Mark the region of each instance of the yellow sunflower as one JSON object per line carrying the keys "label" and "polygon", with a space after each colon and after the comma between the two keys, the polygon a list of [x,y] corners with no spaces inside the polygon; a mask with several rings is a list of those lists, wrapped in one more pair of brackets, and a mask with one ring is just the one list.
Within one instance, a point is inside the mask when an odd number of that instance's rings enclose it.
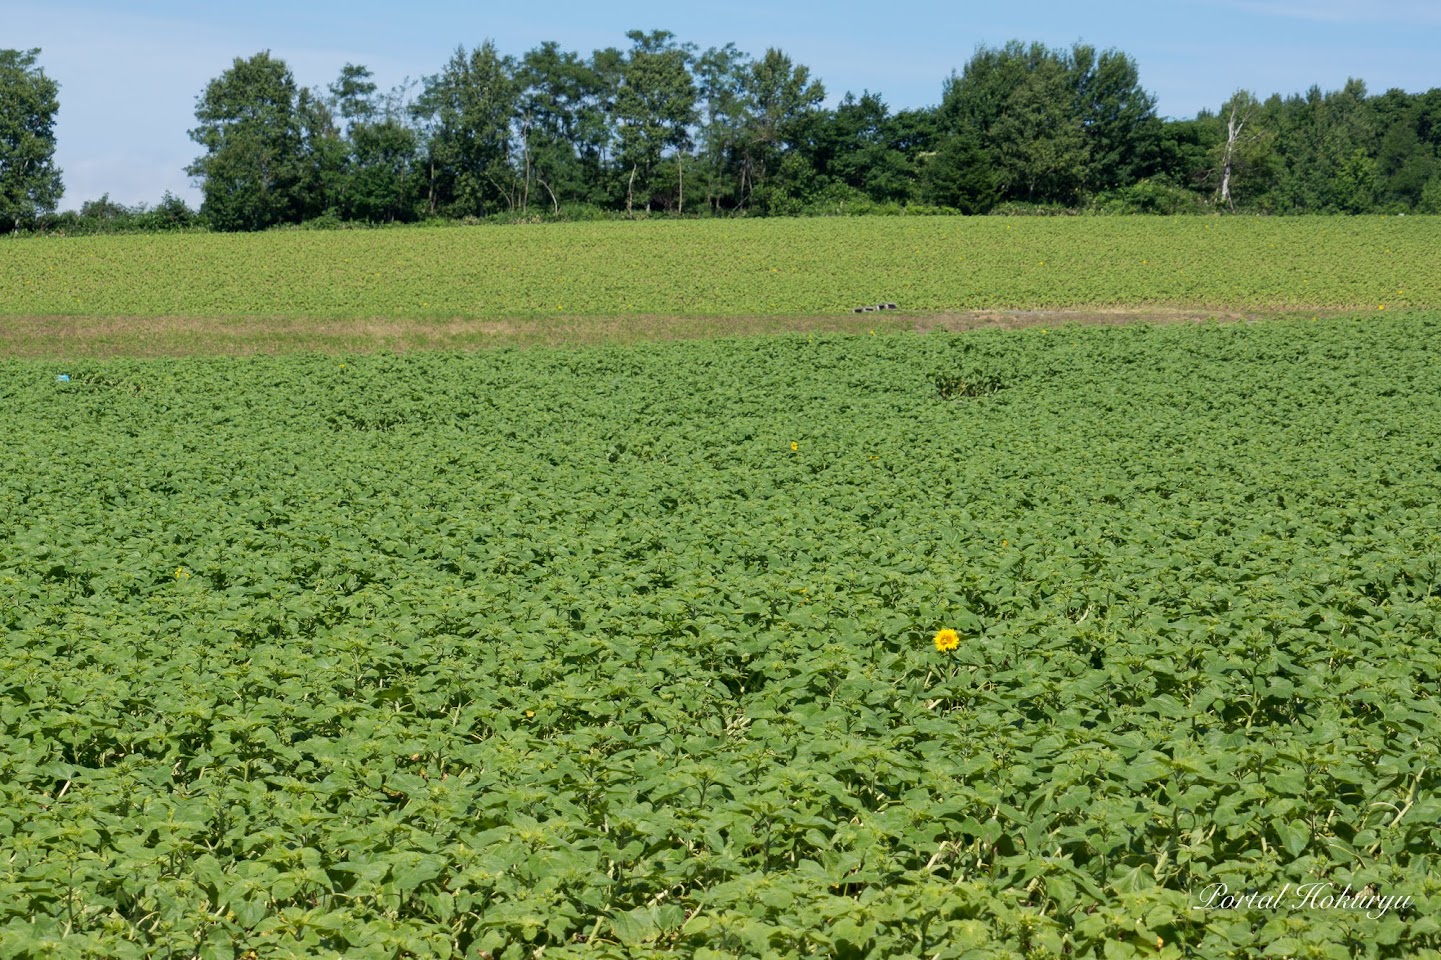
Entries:
{"label": "yellow sunflower", "polygon": [[938,631],[933,638],[936,649],[940,652],[946,652],[954,650],[959,647],[960,639],[958,633],[952,629],[946,628]]}

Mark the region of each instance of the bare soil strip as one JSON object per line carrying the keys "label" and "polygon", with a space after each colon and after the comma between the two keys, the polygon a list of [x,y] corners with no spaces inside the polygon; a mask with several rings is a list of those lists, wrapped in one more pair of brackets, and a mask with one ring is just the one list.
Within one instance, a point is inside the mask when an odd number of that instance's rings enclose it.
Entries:
{"label": "bare soil strip", "polygon": [[317,352],[338,354],[422,350],[473,350],[504,347],[553,346],[819,332],[862,334],[906,331],[1006,329],[1041,326],[1253,321],[1270,317],[1351,313],[1343,310],[1252,310],[1149,307],[1139,308],[1079,307],[1071,309],[958,311],[934,313],[887,312],[856,315],[703,317],[642,315],[603,317],[548,317],[423,319],[381,318],[343,320],[296,317],[215,318],[211,317],[148,317],[22,316],[0,317],[0,357],[159,357]]}

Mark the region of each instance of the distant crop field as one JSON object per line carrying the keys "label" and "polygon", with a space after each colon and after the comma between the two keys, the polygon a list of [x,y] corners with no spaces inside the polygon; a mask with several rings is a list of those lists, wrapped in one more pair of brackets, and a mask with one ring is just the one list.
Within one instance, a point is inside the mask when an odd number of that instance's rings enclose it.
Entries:
{"label": "distant crop field", "polygon": [[991,218],[981,217],[628,222],[329,232],[14,239],[0,242],[0,316],[415,319],[608,317],[807,316],[840,314],[862,305],[893,301],[905,312],[1096,306],[1389,309],[1441,305],[1441,217],[1192,218]]}
{"label": "distant crop field", "polygon": [[[0,921],[0,957],[1067,957],[1436,956],[1441,946],[1441,706],[1441,313],[1412,312],[1270,322],[882,336],[793,336],[561,350],[0,363]],[[345,250],[618,235],[566,229],[200,239],[199,250]],[[979,231],[1000,249],[1106,224],[886,224],[862,232]],[[5,244],[26,256],[183,248],[194,240]],[[1233,223],[1233,236],[1322,237],[1336,223]],[[641,228],[644,236],[746,236],[741,225]],[[1353,241],[1433,228],[1356,220]],[[837,243],[855,224],[788,225]],[[274,255],[255,268],[282,276],[298,259]],[[1149,229],[1207,236],[1201,221]]]}

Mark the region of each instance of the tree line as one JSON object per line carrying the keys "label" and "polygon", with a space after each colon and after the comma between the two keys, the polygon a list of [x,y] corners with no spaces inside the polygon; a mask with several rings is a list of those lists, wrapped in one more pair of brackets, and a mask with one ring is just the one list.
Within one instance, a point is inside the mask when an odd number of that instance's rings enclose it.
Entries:
{"label": "tree line", "polygon": [[884,212],[1094,212],[1441,213],[1441,88],[1414,95],[1397,89],[1373,96],[1354,78],[1340,90],[1261,99],[1246,90],[1191,119],[1161,119],[1130,55],[1079,43],[1067,49],[1015,42],[980,49],[944,82],[937,106],[893,112],[878,93],[847,94],[830,107],[821,80],[778,48],[755,57],[729,45],[701,50],[665,31],[630,31],[629,45],[580,54],[548,41],[518,57],[500,54],[493,43],[456,51],[436,74],[381,92],[367,67],[348,63],[324,90],[299,85],[284,61],[266,52],[238,59],[199,94],[191,137],[201,152],[187,169],[204,195],[198,213],[168,193],[156,207],[125,208],[103,197],[70,214],[53,214],[61,180],[50,159],[58,87],[37,65],[38,51],[0,51],[0,229],[116,224],[144,230],[204,225],[217,230],[257,230],[285,224],[380,223],[477,218],[517,219],[668,215],[782,215]]}

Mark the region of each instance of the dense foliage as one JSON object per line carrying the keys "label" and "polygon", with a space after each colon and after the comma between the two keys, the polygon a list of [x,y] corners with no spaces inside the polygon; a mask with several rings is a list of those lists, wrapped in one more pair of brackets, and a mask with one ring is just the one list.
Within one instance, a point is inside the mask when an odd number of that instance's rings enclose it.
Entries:
{"label": "dense foliage", "polygon": [[1441,304],[1440,218],[959,218],[763,219],[548,224],[529,227],[280,232],[261,235],[137,236],[6,240],[0,266],[0,315],[422,317],[613,315],[812,315],[846,312],[858,305],[892,301],[909,311],[1091,305],[1390,309]]}
{"label": "dense foliage", "polygon": [[184,200],[167,191],[158,203],[152,205],[143,203],[131,206],[112,201],[107,193],[97,199],[84,202],[78,210],[66,210],[44,218],[46,233],[71,236],[116,233],[150,233],[183,231],[196,232],[208,230],[209,222],[186,204]]}
{"label": "dense foliage", "polygon": [[1161,119],[1130,55],[1079,43],[1066,50],[1018,42],[980,49],[943,83],[937,106],[893,112],[878,92],[849,93],[829,107],[821,80],[777,48],[755,58],[731,45],[702,51],[664,31],[630,31],[630,46],[580,54],[548,41],[516,58],[489,44],[456,51],[437,73],[382,94],[366,66],[348,63],[323,91],[299,86],[285,63],[267,51],[236,61],[200,93],[192,137],[203,151],[188,168],[204,192],[201,216],[169,197],[166,217],[50,215],[60,191],[58,171],[36,163],[51,156],[56,85],[35,66],[37,52],[3,51],[0,141],[27,164],[0,162],[0,190],[23,199],[0,209],[0,233],[22,225],[71,234],[185,228],[199,221],[219,230],[254,230],[281,224],[393,223],[429,219],[583,219],[663,213],[675,215],[1034,212],[1181,213],[1222,209],[1280,213],[1441,212],[1441,89],[1369,95],[1359,79],[1336,91],[1260,98],[1246,90],[1192,119]]}
{"label": "dense foliage", "polygon": [[324,211],[321,200],[327,189],[326,137],[332,134],[330,113],[307,88],[298,88],[285,63],[262,53],[247,60],[237,60],[233,68],[209,84],[198,101],[196,115],[199,124],[189,135],[207,150],[186,171],[204,182],[205,212],[210,222],[220,230],[257,230],[277,223],[310,219]]}
{"label": "dense foliage", "polygon": [[[1441,316],[1371,316],[1343,320],[859,338],[801,337],[555,352],[75,363],[59,383],[53,362],[0,364],[0,811],[0,957],[550,956],[1437,956],[1441,592]],[[1395,909],[1195,909],[1215,883],[1266,894],[1304,883],[1412,899]]]}
{"label": "dense foliage", "polygon": [[220,229],[247,229],[324,215],[334,221],[390,222],[432,217],[528,216],[566,218],[644,211],[776,214],[870,212],[906,208],[969,213],[1022,210],[1169,213],[1221,208],[1285,212],[1441,212],[1441,91],[1371,95],[1354,79],[1342,91],[1260,100],[1246,90],[1193,119],[1162,120],[1132,57],[1080,43],[1067,50],[1017,42],[981,50],[945,82],[937,107],[892,112],[878,93],[849,94],[828,108],[822,82],[776,48],[755,59],[731,45],[701,51],[664,31],[630,32],[630,49],[607,48],[586,57],[548,42],[516,59],[488,44],[456,54],[421,85],[380,94],[365,67],[348,63],[326,95],[298,87],[282,63],[265,53],[236,61],[201,97],[194,137],[206,150],[191,169],[204,183],[205,212]]}
{"label": "dense foliage", "polygon": [[39,50],[0,49],[0,234],[35,225],[45,215],[53,211],[63,191],[61,172],[53,163],[55,147],[54,123],[58,107],[59,84],[38,65]]}

